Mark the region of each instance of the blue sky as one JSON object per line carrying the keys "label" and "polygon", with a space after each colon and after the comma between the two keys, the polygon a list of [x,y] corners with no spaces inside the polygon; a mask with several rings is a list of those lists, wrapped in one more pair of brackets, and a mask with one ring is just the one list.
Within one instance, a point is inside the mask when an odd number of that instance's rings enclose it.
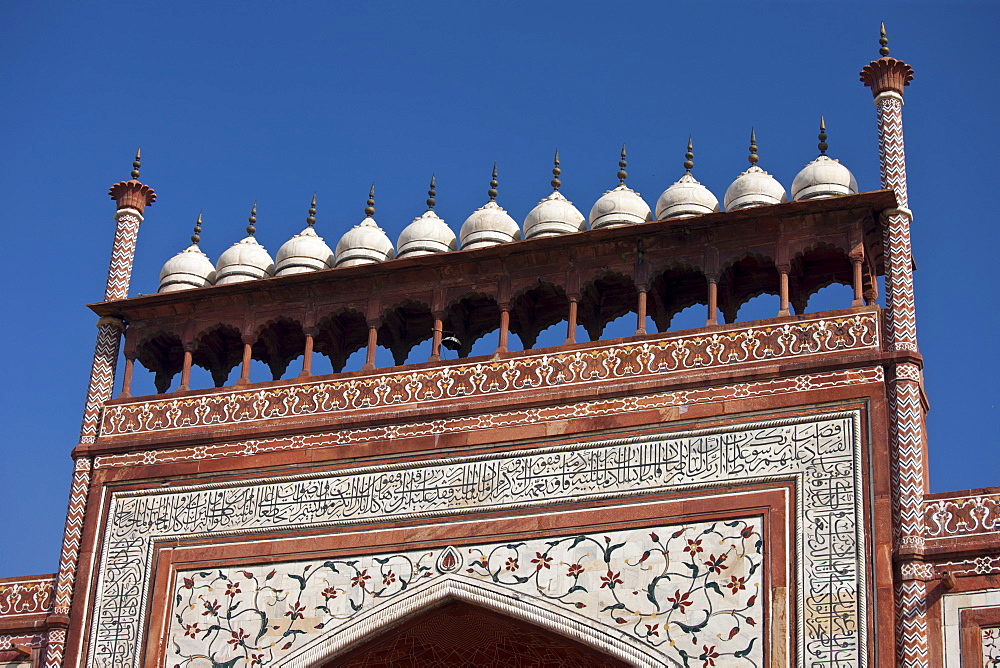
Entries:
{"label": "blue sky", "polygon": [[317,230],[331,245],[362,217],[370,182],[378,183],[377,219],[392,239],[422,210],[430,174],[438,175],[438,211],[454,229],[485,200],[493,160],[500,168],[500,202],[519,222],[549,189],[552,152],[561,151],[564,194],[584,212],[615,183],[619,146],[629,144],[629,183],[650,203],[679,176],[688,133],[696,139],[695,175],[721,198],[728,184],[745,168],[749,129],[756,126],[761,165],[788,187],[797,171],[815,156],[818,117],[826,115],[831,154],[852,169],[863,191],[879,188],[875,112],[870,93],[857,79],[858,70],[877,55],[878,22],[886,21],[892,52],[917,70],[904,111],[914,243],[919,336],[926,362],[932,491],[1000,485],[995,422],[997,410],[995,251],[998,237],[993,205],[996,119],[997,3],[663,3],[444,3],[48,3],[10,2],[0,5],[0,90],[0,203],[6,219],[7,269],[1,275],[8,325],[0,329],[8,377],[1,390],[0,577],[54,572],[57,564],[71,468],[95,337],[95,317],[84,305],[102,297],[113,230],[109,185],[127,177],[136,145],[143,148],[142,179],[159,193],[140,231],[131,294],[155,292],[160,265],[187,244],[198,210],[204,210],[203,248],[213,259],[242,236],[251,203],[258,200],[258,239],[272,252],[302,228],[312,192],[318,192]]}

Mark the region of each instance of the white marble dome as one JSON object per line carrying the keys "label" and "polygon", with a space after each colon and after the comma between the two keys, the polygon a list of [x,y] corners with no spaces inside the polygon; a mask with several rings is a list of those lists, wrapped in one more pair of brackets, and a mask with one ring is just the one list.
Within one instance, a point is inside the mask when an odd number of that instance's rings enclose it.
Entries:
{"label": "white marble dome", "polygon": [[744,172],[730,185],[725,194],[724,199],[725,209],[732,210],[767,205],[776,204],[787,201],[787,195],[784,189],[776,179],[754,163],[748,170]]}
{"label": "white marble dome", "polygon": [[517,222],[492,199],[472,213],[464,222],[460,231],[461,246],[462,250],[488,247],[521,239],[521,230]]}
{"label": "white marble dome", "polygon": [[621,183],[614,189],[606,192],[593,206],[590,212],[589,219],[591,229],[634,224],[646,222],[652,220],[652,213],[650,208],[638,193]]}
{"label": "white marble dome", "polygon": [[578,232],[586,229],[586,219],[578,209],[556,189],[550,195],[543,199],[528,213],[523,226],[525,239],[545,237]]}
{"label": "white marble dome", "polygon": [[274,262],[264,247],[259,244],[253,236],[249,235],[231,246],[219,258],[216,265],[216,285],[221,285],[265,278],[273,276],[275,269]]}
{"label": "white marble dome", "polygon": [[397,241],[397,258],[412,257],[456,250],[457,246],[457,238],[455,232],[437,215],[433,209],[429,209],[424,213],[413,220],[401,233]]}
{"label": "white marble dome", "polygon": [[391,242],[383,230],[379,227],[374,219],[369,215],[342,236],[336,247],[336,267],[344,267],[375,263],[393,259],[395,255],[395,251]]}
{"label": "white marble dome", "polygon": [[823,154],[805,166],[796,176],[791,186],[792,198],[796,200],[806,200],[816,198],[828,197],[858,193],[858,188],[856,180],[852,173],[838,161]]}
{"label": "white marble dome", "polygon": [[690,172],[686,172],[679,180],[667,188],[658,199],[656,206],[656,220],[695,216],[718,211],[719,207],[718,199],[709,189],[694,178]]}
{"label": "white marble dome", "polygon": [[191,245],[168,260],[164,265],[160,273],[160,279],[158,292],[163,293],[208,286],[214,284],[216,277],[216,270],[208,256],[201,251],[196,242]]}
{"label": "white marble dome", "polygon": [[320,236],[316,232],[312,225],[308,225],[304,230],[284,243],[279,249],[276,255],[276,277],[322,270],[332,268],[334,261],[333,252]]}

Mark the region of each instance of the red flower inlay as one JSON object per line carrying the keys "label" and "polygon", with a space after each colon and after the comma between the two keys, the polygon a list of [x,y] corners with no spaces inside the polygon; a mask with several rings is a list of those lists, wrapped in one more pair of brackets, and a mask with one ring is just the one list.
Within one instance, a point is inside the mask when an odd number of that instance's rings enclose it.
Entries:
{"label": "red flower inlay", "polygon": [[326,599],[331,599],[337,597],[337,591],[335,587],[331,586],[326,588],[321,592],[322,596]]}
{"label": "red flower inlay", "polygon": [[704,565],[709,567],[709,571],[713,573],[719,574],[728,567],[723,564],[727,558],[727,553],[722,553],[717,557],[713,554],[711,554],[708,560],[704,562]]}
{"label": "red flower inlay", "polygon": [[397,579],[395,574],[390,570],[383,578],[383,584],[386,586],[393,584]]}
{"label": "red flower inlay", "polygon": [[238,582],[232,582],[227,584],[226,595],[234,597],[241,592],[240,586]]}
{"label": "red flower inlay", "polygon": [[693,601],[690,600],[691,592],[681,592],[680,590],[676,590],[674,596],[666,598],[667,600],[673,604],[673,609],[678,609],[681,613],[685,613],[685,608],[692,605]]}
{"label": "red flower inlay", "polygon": [[234,646],[234,647],[242,644],[245,639],[249,637],[249,634],[244,632],[243,628],[239,628],[238,631],[231,631],[231,639],[226,642]]}
{"label": "red flower inlay", "polygon": [[367,580],[372,579],[367,573],[367,569],[364,569],[359,573],[352,578],[352,586],[356,586],[365,589]]}
{"label": "red flower inlay", "polygon": [[212,614],[217,614],[222,606],[215,600],[210,603],[207,600],[203,602],[207,610],[201,614],[205,616]]}
{"label": "red flower inlay", "polygon": [[646,635],[648,636],[652,635],[655,636],[659,636],[658,628],[658,624],[649,625],[651,624],[645,624],[647,630]]}
{"label": "red flower inlay", "polygon": [[609,569],[606,576],[601,576],[602,583],[601,588],[607,587],[613,590],[616,584],[623,584],[623,580],[620,579],[620,572],[613,572]]}
{"label": "red flower inlay", "polygon": [[745,585],[746,579],[743,577],[738,578],[732,575],[730,581],[725,583],[724,586],[729,587],[733,594],[736,594],[738,591],[746,589]]}
{"label": "red flower inlay", "polygon": [[193,624],[189,624],[185,626],[185,635],[193,638],[197,636],[195,635],[200,632],[197,622]]}
{"label": "red flower inlay", "polygon": [[517,558],[511,557],[507,559],[504,568],[508,571],[514,571],[518,569],[519,566]]}
{"label": "red flower inlay", "polygon": [[684,549],[684,551],[690,553],[692,557],[699,553],[704,551],[701,545],[702,542],[700,538],[698,539],[687,539],[687,545]]}
{"label": "red flower inlay", "polygon": [[719,658],[720,654],[716,650],[716,646],[711,646],[703,645],[703,653],[699,658],[704,660],[703,667],[701,668],[706,668],[709,666],[716,666],[714,659]]}
{"label": "red flower inlay", "polygon": [[295,619],[303,619],[304,617],[305,606],[295,601],[289,609],[285,614],[285,616],[289,616],[293,622]]}
{"label": "red flower inlay", "polygon": [[584,569],[582,565],[578,563],[574,563],[576,564],[571,564],[568,568],[568,575],[571,577],[579,577],[579,575],[583,573]]}
{"label": "red flower inlay", "polygon": [[536,564],[536,570],[540,571],[543,568],[550,568],[549,562],[553,559],[539,552],[536,552],[536,558],[532,559],[530,563]]}

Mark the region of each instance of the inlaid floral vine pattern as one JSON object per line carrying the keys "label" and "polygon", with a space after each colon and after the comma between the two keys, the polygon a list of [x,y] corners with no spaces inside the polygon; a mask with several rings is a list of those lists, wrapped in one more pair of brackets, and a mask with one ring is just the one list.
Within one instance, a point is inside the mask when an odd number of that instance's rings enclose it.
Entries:
{"label": "inlaid floral vine pattern", "polygon": [[441,550],[352,557],[230,569],[179,572],[175,587],[170,632],[170,665],[190,667],[268,665],[381,604],[454,571],[467,578],[490,582],[582,615],[597,623],[621,629],[641,642],[651,654],[660,654],[672,664],[691,666],[762,666],[764,611],[762,597],[764,548],[759,517],[515,542]]}
{"label": "inlaid floral vine pattern", "polygon": [[982,638],[982,652],[984,663],[984,668],[994,668],[1000,665],[1000,627],[981,628]]}

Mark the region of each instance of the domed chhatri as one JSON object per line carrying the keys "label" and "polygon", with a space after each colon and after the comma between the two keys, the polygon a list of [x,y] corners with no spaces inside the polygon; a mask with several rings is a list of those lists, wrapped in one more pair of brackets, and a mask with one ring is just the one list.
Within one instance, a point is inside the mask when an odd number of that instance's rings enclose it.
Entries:
{"label": "domed chhatri", "polygon": [[593,206],[590,212],[589,219],[591,229],[636,224],[652,220],[652,213],[649,207],[639,194],[626,186],[625,181],[627,177],[626,146],[622,146],[618,176],[620,183],[615,189],[606,192]]}
{"label": "domed chhatri", "polygon": [[685,172],[679,180],[667,188],[658,199],[656,206],[656,218],[659,220],[671,218],[680,218],[701,215],[719,210],[719,203],[716,197],[708,188],[701,184],[692,176],[691,171],[694,165],[693,142],[690,136],[684,163]]}
{"label": "domed chhatri", "polygon": [[308,212],[307,225],[302,232],[294,236],[282,245],[276,255],[276,276],[283,276],[332,268],[334,261],[333,252],[320,236],[315,232],[316,196],[314,192]]}
{"label": "domed chhatri", "polygon": [[497,204],[496,199],[498,193],[497,168],[495,163],[488,192],[489,201],[470,215],[463,224],[460,231],[461,246],[462,250],[488,247],[521,239],[521,231],[519,226],[504,209]]}
{"label": "domed chhatri", "polygon": [[555,152],[552,184],[553,192],[542,200],[529,213],[524,222],[524,235],[526,239],[536,238],[559,235],[581,231],[586,228],[586,220],[581,212],[558,191],[561,186],[559,152]]}
{"label": "domed chhatri", "polygon": [[209,286],[215,282],[216,274],[215,268],[208,256],[201,251],[199,247],[202,219],[203,214],[199,213],[191,240],[191,245],[167,261],[160,272],[160,280],[158,292],[162,293]]}
{"label": "domed chhatri", "polygon": [[428,193],[427,205],[428,209],[420,216],[414,219],[401,233],[397,242],[397,258],[413,257],[456,250],[457,246],[457,238],[455,232],[433,211],[436,204],[436,179],[432,176]]}
{"label": "domed chhatri", "polygon": [[825,119],[821,117],[819,140],[818,146],[820,153],[816,159],[809,163],[796,175],[791,188],[793,200],[804,200],[852,194],[856,194],[858,190],[856,179],[850,171],[838,161],[827,156],[825,151],[828,149]]}
{"label": "domed chhatri", "polygon": [[236,243],[224,252],[219,258],[216,265],[216,285],[221,285],[265,278],[273,276],[275,270],[274,263],[267,251],[255,240],[256,206],[256,201],[252,209],[247,228],[248,236]]}
{"label": "domed chhatri", "polygon": [[776,179],[757,165],[758,159],[755,133],[752,128],[749,160],[751,167],[741,174],[728,188],[724,197],[725,209],[732,210],[780,203],[787,201],[787,195],[784,189]]}
{"label": "domed chhatri", "polygon": [[375,210],[374,192],[375,188],[372,184],[365,212],[366,216],[361,222],[343,235],[337,245],[336,250],[336,267],[347,267],[381,262],[395,258],[395,253],[392,243],[384,232],[377,224],[373,217]]}

